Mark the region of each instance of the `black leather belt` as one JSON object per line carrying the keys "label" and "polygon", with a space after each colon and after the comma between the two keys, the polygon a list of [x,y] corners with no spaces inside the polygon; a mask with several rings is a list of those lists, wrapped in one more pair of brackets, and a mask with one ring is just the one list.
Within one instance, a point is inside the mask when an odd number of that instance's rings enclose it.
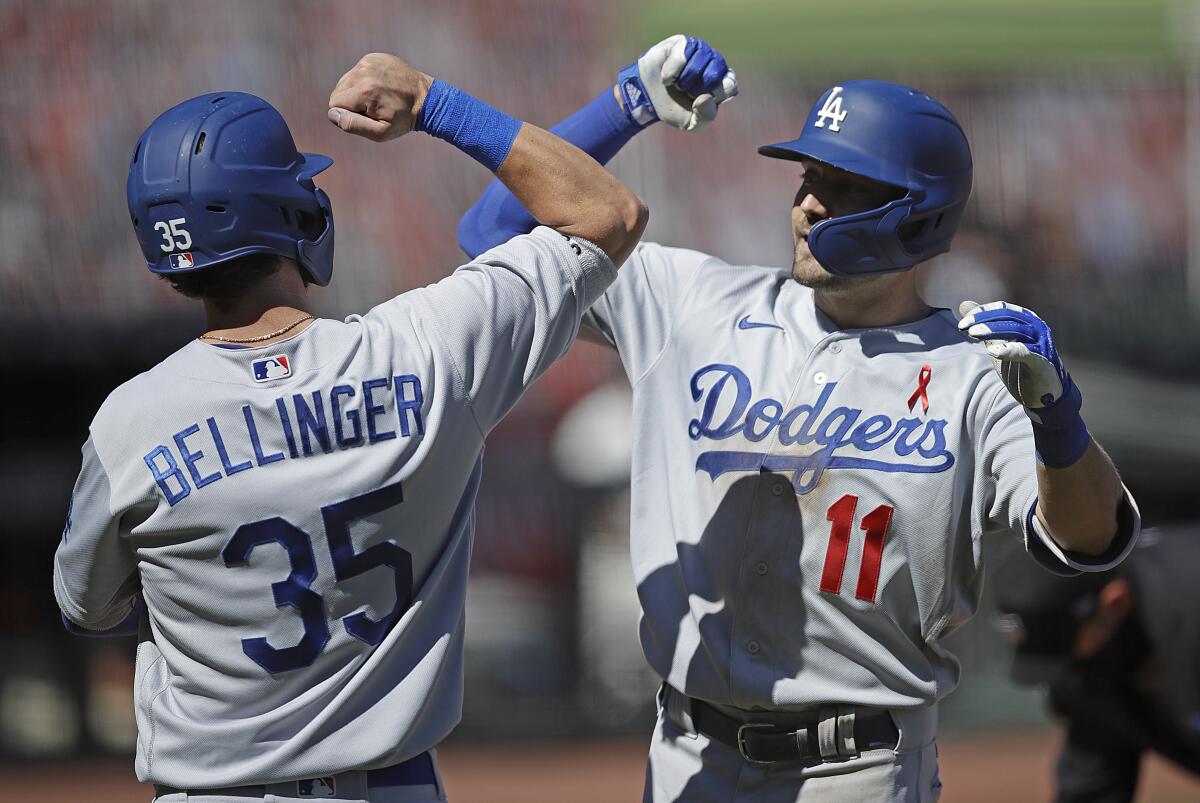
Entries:
{"label": "black leather belt", "polygon": [[827,760],[849,758],[865,750],[897,747],[900,732],[887,711],[862,716],[856,714],[848,724],[852,732],[852,742],[846,738],[851,734],[838,734],[842,744],[852,744],[854,752],[849,755],[834,749],[822,751],[818,729],[823,717],[815,712],[810,716],[802,714],[785,725],[766,722],[742,721],[727,715],[705,701],[687,697],[696,731],[739,751],[743,758],[754,763],[801,762],[820,763]]}

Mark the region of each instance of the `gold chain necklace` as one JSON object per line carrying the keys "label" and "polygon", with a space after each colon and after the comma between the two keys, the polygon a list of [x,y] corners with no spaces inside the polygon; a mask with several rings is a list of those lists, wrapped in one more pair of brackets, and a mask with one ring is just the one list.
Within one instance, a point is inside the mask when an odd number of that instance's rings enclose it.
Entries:
{"label": "gold chain necklace", "polygon": [[259,336],[248,338],[230,338],[206,333],[200,336],[201,339],[208,339],[237,344],[244,344],[265,341],[284,334],[305,322],[314,319],[314,315],[308,315],[291,324],[274,332]]}

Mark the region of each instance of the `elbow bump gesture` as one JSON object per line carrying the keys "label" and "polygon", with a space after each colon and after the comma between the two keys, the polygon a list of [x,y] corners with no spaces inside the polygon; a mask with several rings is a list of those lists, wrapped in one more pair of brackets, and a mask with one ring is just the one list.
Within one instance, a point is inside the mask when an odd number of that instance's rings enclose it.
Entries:
{"label": "elbow bump gesture", "polygon": [[718,106],[735,96],[738,91],[736,76],[726,63],[724,56],[702,39],[676,34],[651,47],[634,63],[627,66],[618,73],[617,87],[626,113],[638,125],[644,127],[658,119],[681,131],[700,131],[716,118]]}

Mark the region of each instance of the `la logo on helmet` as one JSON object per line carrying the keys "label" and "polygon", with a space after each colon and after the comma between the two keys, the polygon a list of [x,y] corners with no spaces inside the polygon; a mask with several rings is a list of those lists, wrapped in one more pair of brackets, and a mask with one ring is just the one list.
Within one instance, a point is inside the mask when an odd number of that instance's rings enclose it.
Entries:
{"label": "la logo on helmet", "polygon": [[835,86],[818,113],[818,118],[814,127],[824,128],[826,120],[831,120],[828,130],[834,132],[840,132],[839,124],[847,117],[847,112],[843,110],[841,94],[843,90],[841,86]]}

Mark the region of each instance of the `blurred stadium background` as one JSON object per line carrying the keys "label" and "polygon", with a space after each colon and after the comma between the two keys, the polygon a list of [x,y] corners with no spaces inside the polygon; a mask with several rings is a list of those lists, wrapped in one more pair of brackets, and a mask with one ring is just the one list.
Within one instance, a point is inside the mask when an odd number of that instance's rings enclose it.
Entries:
{"label": "blurred stadium background", "polygon": [[[729,260],[773,264],[789,260],[793,169],[755,155],[754,146],[792,136],[813,98],[829,83],[852,77],[881,77],[918,85],[948,103],[969,130],[977,165],[974,199],[954,251],[923,268],[929,300],[949,307],[964,298],[1014,300],[1047,317],[1086,395],[1088,423],[1114,456],[1151,526],[1173,527],[1194,521],[1200,463],[1200,19],[1193,4],[1148,0],[848,0],[828,4],[780,0],[354,2],[61,0],[0,0],[0,362],[7,391],[0,395],[0,800],[149,800],[132,778],[131,642],[74,639],[62,631],[50,589],[50,566],[90,416],[111,388],[156,362],[201,331],[200,310],[145,272],[126,214],[123,182],[135,137],[163,109],[201,92],[238,88],[264,96],[284,112],[301,148],[332,155],[337,164],[319,181],[333,199],[338,229],[337,278],[315,296],[321,315],[341,317],[443,276],[461,261],[453,226],[491,177],[443,143],[419,136],[382,147],[342,136],[324,121],[325,100],[336,79],[366,51],[389,50],[527,120],[548,126],[612,84],[616,69],[668,34],[682,31],[708,37],[736,67],[743,93],[701,137],[656,129],[640,136],[612,165],[653,210],[647,239],[706,250]],[[545,377],[490,439],[468,611],[468,685],[464,721],[443,752],[451,800],[637,800],[655,685],[639,654],[627,543],[627,387],[613,354],[584,343]],[[983,613],[950,640],[964,663],[964,683],[942,708],[945,800],[1045,799],[1056,738],[1036,693],[1009,684],[1006,647],[991,627]],[[1200,800],[1200,788],[1155,763],[1139,800]],[[995,558],[1014,543],[988,544]]]}

